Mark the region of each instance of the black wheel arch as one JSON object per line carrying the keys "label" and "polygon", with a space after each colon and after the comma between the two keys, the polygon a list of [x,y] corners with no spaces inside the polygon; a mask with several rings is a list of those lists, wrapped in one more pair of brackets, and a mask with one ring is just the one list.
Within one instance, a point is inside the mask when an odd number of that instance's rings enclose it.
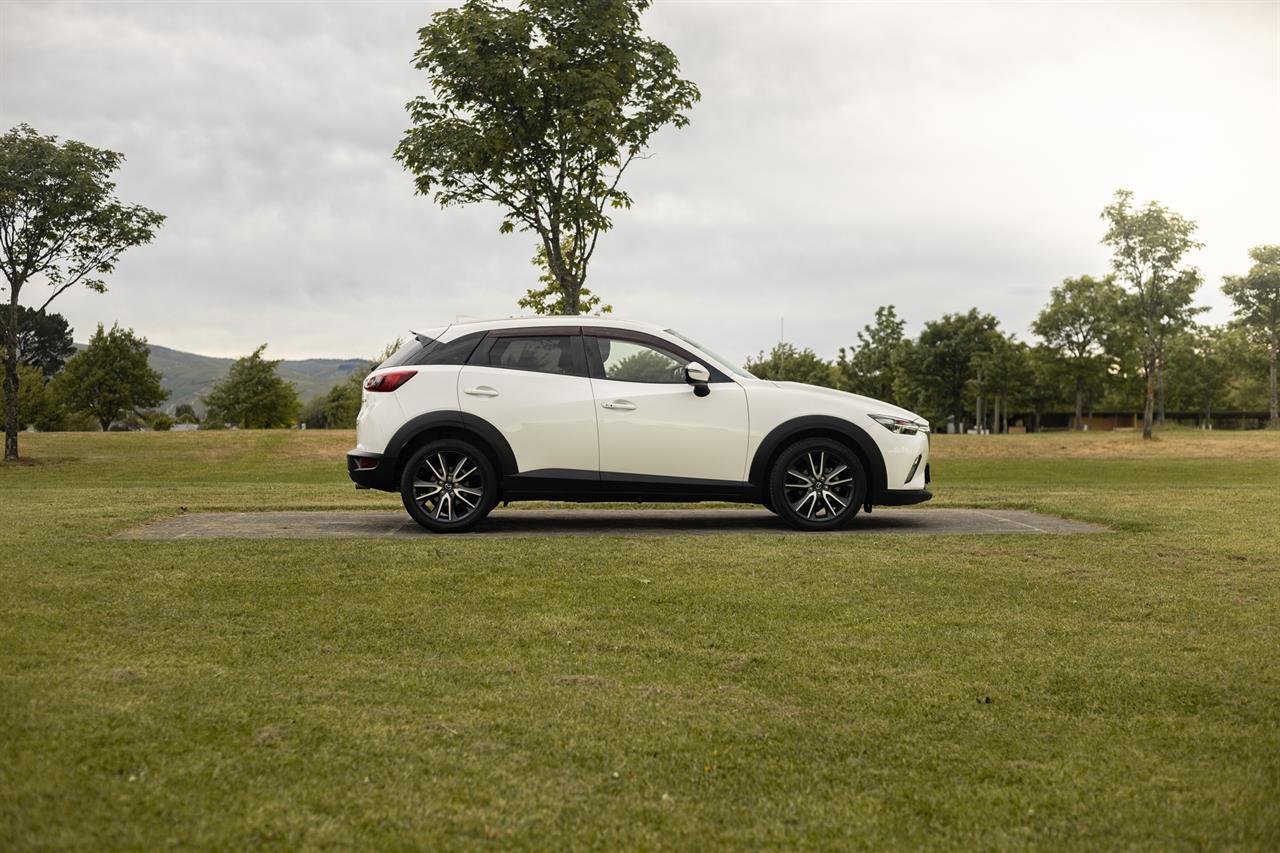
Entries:
{"label": "black wheel arch", "polygon": [[887,485],[887,475],[882,453],[871,437],[858,425],[833,416],[811,415],[794,418],[778,425],[765,436],[752,459],[748,479],[752,485],[767,489],[769,472],[776,458],[788,444],[804,438],[817,437],[832,439],[849,447],[860,458],[868,477],[867,503],[874,503],[879,500]]}
{"label": "black wheel arch", "polygon": [[516,458],[509,444],[497,428],[484,419],[466,412],[452,411],[439,411],[419,415],[405,422],[389,440],[383,453],[383,461],[379,468],[383,470],[384,489],[391,491],[399,490],[400,468],[414,451],[427,442],[446,437],[458,438],[475,444],[479,450],[488,453],[500,480],[518,472]]}

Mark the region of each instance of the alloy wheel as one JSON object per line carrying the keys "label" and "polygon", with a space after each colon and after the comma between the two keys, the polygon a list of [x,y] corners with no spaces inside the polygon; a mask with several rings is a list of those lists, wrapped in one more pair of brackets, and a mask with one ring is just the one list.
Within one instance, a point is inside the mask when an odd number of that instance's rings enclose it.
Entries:
{"label": "alloy wheel", "polygon": [[468,454],[459,450],[445,449],[430,453],[422,459],[412,484],[413,499],[431,519],[441,522],[455,522],[467,518],[484,504],[484,480],[478,463]]}
{"label": "alloy wheel", "polygon": [[782,486],[783,494],[791,510],[800,518],[815,522],[831,521],[849,511],[854,501],[856,481],[848,462],[839,455],[829,450],[819,448],[807,450],[792,458],[786,468]]}

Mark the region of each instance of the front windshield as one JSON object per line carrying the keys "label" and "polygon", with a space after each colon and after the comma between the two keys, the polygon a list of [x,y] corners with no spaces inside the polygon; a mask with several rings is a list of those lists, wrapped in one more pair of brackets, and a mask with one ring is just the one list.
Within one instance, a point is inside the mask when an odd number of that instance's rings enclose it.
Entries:
{"label": "front windshield", "polygon": [[718,354],[688,337],[673,329],[665,329],[666,332],[680,339],[703,352],[715,360],[721,366],[739,377],[751,379],[758,379],[753,374],[738,366],[732,361]]}

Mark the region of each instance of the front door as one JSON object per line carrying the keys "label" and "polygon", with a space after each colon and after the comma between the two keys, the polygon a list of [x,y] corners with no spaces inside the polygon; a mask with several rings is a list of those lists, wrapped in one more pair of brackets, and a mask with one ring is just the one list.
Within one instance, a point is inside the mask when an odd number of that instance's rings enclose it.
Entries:
{"label": "front door", "polygon": [[514,452],[519,473],[558,471],[561,477],[568,471],[594,478],[599,466],[597,432],[591,383],[587,375],[582,340],[575,329],[523,330],[493,333],[478,347],[473,363],[463,366],[458,377],[458,399],[461,410],[486,420],[500,431]]}
{"label": "front door", "polygon": [[623,337],[611,338],[603,329],[583,338],[594,366],[592,382],[599,428],[599,463],[603,480],[614,474],[647,475],[668,478],[743,482],[745,478],[748,420],[746,398],[743,388],[727,378],[709,383],[710,394],[699,398],[684,378],[684,366],[691,360],[686,354],[653,341]]}

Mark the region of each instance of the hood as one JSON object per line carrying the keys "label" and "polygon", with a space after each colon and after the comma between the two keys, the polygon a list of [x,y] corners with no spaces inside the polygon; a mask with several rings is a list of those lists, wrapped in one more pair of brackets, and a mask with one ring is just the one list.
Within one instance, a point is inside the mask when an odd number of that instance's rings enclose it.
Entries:
{"label": "hood", "polygon": [[872,398],[827,387],[789,381],[774,381],[774,385],[780,388],[806,392],[818,395],[838,398],[848,402],[855,403],[866,410],[870,414],[882,414],[914,420],[928,421],[919,415],[896,405]]}

